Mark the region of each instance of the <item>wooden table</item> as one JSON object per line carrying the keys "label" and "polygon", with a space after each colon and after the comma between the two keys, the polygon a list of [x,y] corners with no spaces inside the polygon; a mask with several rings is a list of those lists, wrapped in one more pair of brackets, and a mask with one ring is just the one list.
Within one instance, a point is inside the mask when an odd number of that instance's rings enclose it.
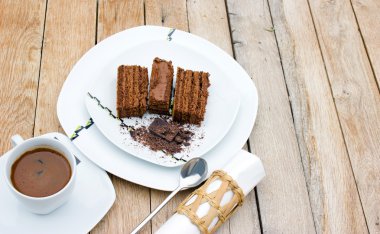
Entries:
{"label": "wooden table", "polygon": [[[380,32],[380,0],[236,0],[144,0],[117,1],[95,0],[66,1],[62,0],[19,1],[15,0],[0,0],[0,98],[1,154],[10,148],[9,138],[17,133],[26,138],[54,131],[62,131],[56,115],[56,102],[61,87],[72,67],[81,56],[98,42],[119,31],[139,25],[150,24],[177,28],[203,37],[219,46],[236,59],[248,72],[258,88],[260,104],[256,123],[245,148],[255,153],[263,160],[267,175],[260,185],[248,196],[243,207],[220,229],[219,233],[380,233]],[[117,193],[117,200],[105,218],[90,233],[127,233],[164,199],[167,193],[139,186],[111,176]],[[178,204],[187,196],[185,192],[177,196],[144,230],[143,234],[153,232],[170,217]]]}

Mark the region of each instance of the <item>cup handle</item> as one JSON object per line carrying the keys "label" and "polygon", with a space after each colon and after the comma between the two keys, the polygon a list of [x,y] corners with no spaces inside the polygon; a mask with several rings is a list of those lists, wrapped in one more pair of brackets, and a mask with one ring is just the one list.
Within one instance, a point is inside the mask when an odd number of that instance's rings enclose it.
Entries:
{"label": "cup handle", "polygon": [[14,147],[22,143],[24,140],[21,136],[17,134],[17,135],[12,136],[11,139],[12,146]]}

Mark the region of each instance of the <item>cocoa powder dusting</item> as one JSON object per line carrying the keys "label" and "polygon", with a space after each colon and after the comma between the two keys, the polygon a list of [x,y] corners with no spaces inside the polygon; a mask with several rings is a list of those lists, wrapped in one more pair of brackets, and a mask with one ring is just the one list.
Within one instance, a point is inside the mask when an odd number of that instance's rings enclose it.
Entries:
{"label": "cocoa powder dusting", "polygon": [[181,152],[183,148],[190,145],[190,140],[194,134],[190,131],[185,129],[183,125],[175,123],[170,120],[166,120],[162,118],[156,118],[147,129],[145,126],[134,129],[130,132],[132,139],[144,145],[149,147],[152,151],[162,151],[168,154],[172,155]]}

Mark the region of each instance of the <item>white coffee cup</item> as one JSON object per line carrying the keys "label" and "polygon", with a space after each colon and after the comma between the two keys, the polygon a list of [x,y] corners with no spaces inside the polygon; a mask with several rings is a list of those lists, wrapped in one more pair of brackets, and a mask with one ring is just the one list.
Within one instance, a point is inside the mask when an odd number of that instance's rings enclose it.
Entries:
{"label": "white coffee cup", "polygon": [[[14,195],[25,207],[27,209],[33,213],[40,214],[47,214],[55,210],[69,200],[71,194],[72,194],[75,182],[76,172],[76,161],[74,155],[69,151],[67,147],[57,140],[54,139],[38,137],[29,139],[25,141],[18,135],[12,137],[12,141],[14,148],[6,160],[5,165],[5,179],[10,190]],[[34,197],[26,195],[18,191],[13,185],[11,179],[11,174],[12,166],[17,159],[26,152],[38,148],[48,148],[56,151],[62,154],[69,162],[71,169],[71,176],[69,182],[59,191],[49,196],[43,197]]]}

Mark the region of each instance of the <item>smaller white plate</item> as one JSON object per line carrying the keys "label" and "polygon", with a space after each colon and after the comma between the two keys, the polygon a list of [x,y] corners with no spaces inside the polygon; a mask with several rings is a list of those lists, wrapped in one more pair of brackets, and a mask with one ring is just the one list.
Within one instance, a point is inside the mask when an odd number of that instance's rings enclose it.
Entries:
{"label": "smaller white plate", "polygon": [[[190,159],[196,157],[200,157],[209,151],[222,140],[229,130],[233,123],[238,112],[240,104],[240,96],[234,89],[229,82],[227,76],[212,61],[196,52],[173,42],[153,40],[125,51],[122,55],[117,56],[106,65],[98,75],[98,77],[94,77],[95,85],[89,88],[86,97],[86,105],[87,109],[100,131],[113,143],[121,149],[134,156],[159,165],[167,167],[175,167],[181,165]],[[206,71],[210,73],[210,81],[211,85],[208,89],[209,95],[206,109],[205,118],[200,127],[191,124],[191,129],[195,133],[189,147],[185,148],[182,152],[170,156],[161,151],[154,152],[146,146],[134,141],[127,130],[121,128],[119,119],[115,118],[116,114],[116,95],[117,67],[123,64],[132,65],[137,64],[148,68],[149,76],[151,73],[151,68],[154,57],[159,57],[167,60],[171,60],[173,63],[175,74],[178,66],[186,69]],[[125,124],[131,126],[144,126],[148,127],[156,115],[147,113],[141,118],[135,117],[122,119]],[[180,161],[177,159],[185,159]]]}
{"label": "smaller white plate", "polygon": [[[11,193],[4,180],[0,180],[0,233],[9,233],[48,234],[54,233],[57,234],[66,234],[87,233],[101,220],[111,207],[115,200],[115,191],[107,173],[86,159],[64,135],[57,133],[50,133],[40,137],[56,138],[68,146],[80,162],[77,166],[77,178],[74,190],[72,196],[68,202],[51,213],[47,215],[38,215],[31,213],[25,209]],[[9,151],[0,157],[0,175],[3,176],[4,164],[6,159],[11,151]]]}

